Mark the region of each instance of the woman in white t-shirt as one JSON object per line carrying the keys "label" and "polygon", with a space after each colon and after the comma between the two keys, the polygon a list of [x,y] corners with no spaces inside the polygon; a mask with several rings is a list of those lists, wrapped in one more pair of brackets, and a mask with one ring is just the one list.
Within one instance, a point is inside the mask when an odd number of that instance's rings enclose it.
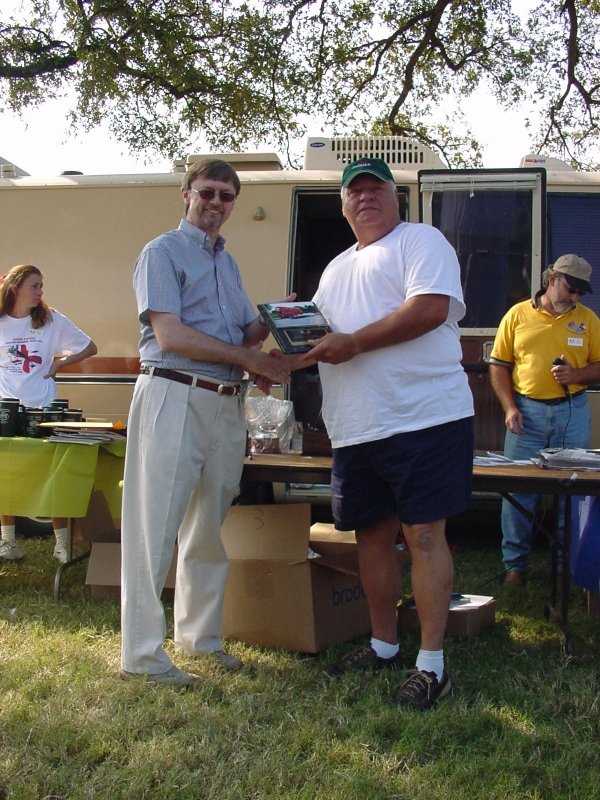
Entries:
{"label": "woman in white t-shirt", "polygon": [[[0,397],[18,398],[23,405],[29,407],[41,407],[49,404],[56,394],[55,375],[59,368],[97,354],[97,348],[93,341],[60,312],[49,308],[43,299],[43,274],[34,265],[17,265],[0,278]],[[1,515],[0,559],[17,560],[23,558],[23,552],[15,540],[15,518]],[[67,521],[63,518],[52,519],[56,540],[54,557],[62,563],[67,562]]]}

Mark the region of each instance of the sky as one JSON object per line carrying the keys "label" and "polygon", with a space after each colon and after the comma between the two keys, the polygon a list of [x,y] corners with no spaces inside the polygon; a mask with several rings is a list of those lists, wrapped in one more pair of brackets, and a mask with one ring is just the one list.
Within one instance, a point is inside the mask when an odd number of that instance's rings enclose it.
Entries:
{"label": "sky", "polygon": [[[146,164],[143,156],[133,155],[102,126],[94,129],[90,133],[74,135],[68,131],[67,116],[69,108],[66,102],[53,101],[27,113],[21,118],[5,109],[0,115],[0,157],[34,176],[55,176],[66,170],[78,170],[86,174],[102,174],[170,172],[172,160],[153,156]],[[522,122],[523,112],[503,112],[490,96],[483,93],[462,105],[474,133],[483,144],[484,167],[516,167],[529,150],[528,135]],[[307,133],[313,136],[328,135],[316,122]],[[265,145],[255,149],[265,152],[278,152],[273,146]],[[194,153],[207,152],[205,148],[196,148]],[[174,157],[185,157],[189,153],[177,153]],[[303,152],[304,143],[300,142],[299,152]],[[278,153],[283,161],[283,153]]]}
{"label": "sky", "polygon": [[[68,130],[67,115],[70,109],[69,102],[53,100],[26,113],[21,117],[5,109],[0,110],[0,158],[19,167],[32,176],[55,176],[66,170],[77,170],[89,175],[160,172],[170,172],[172,159],[128,153],[126,146],[115,140],[106,127],[101,126],[85,134],[73,134]],[[530,142],[523,122],[524,110],[502,111],[489,93],[482,89],[468,100],[461,101],[461,108],[474,134],[483,145],[483,165],[488,168],[517,167],[522,157],[530,152]],[[524,18],[537,0],[512,0],[513,9]],[[317,122],[307,132],[307,136],[326,136],[330,133]],[[11,11],[20,5],[20,0],[2,0],[4,11]],[[263,152],[278,152],[268,144],[251,149]],[[305,146],[303,140],[297,144],[296,154],[302,155]],[[192,154],[206,153],[208,148],[196,147]],[[183,158],[190,153],[174,153],[172,158]],[[278,153],[283,163],[285,154]]]}

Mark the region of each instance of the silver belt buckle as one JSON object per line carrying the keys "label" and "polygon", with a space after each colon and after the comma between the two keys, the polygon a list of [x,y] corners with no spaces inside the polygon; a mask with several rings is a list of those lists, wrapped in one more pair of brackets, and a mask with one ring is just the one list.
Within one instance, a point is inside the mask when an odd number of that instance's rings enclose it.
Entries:
{"label": "silver belt buckle", "polygon": [[227,386],[223,384],[219,384],[217,388],[217,393],[218,395],[222,395],[225,394],[225,389],[228,388]]}

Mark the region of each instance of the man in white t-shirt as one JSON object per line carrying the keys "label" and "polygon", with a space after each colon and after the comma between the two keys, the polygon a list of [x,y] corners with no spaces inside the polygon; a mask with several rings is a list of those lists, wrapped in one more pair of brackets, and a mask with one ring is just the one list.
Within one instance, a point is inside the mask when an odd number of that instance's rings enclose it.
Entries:
{"label": "man in white t-shirt", "polygon": [[458,324],[465,312],[456,253],[440,232],[429,225],[401,223],[396,188],[388,165],[378,158],[363,158],[346,166],[342,180],[342,212],[352,228],[358,242],[327,265],[314,299],[334,330],[292,365],[296,368],[318,362],[323,392],[323,416],[333,447],[332,504],[337,529],[356,531],[361,579],[368,600],[372,629],[371,645],[353,652],[325,671],[329,678],[376,668],[399,669],[402,665],[397,632],[397,606],[402,578],[395,550],[400,527],[412,555],[412,585],[421,627],[421,646],[415,666],[394,697],[399,706],[426,709],[450,692],[450,682],[444,666],[443,641],[453,583],[453,563],[445,536],[445,518],[465,510],[470,500],[473,444],[473,401],[462,366]]}

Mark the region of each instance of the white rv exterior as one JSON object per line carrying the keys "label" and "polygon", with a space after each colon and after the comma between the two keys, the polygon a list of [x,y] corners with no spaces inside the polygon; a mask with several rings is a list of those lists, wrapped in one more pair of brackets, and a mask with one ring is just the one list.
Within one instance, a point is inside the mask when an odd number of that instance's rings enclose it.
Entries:
{"label": "white rv exterior", "polygon": [[[470,314],[462,331],[465,361],[478,406],[480,447],[498,446],[503,427],[498,407],[488,388],[486,359],[499,317],[511,303],[538,289],[542,268],[563,252],[577,252],[593,263],[596,293],[590,302],[600,302],[600,173],[577,173],[559,162],[528,156],[521,167],[510,170],[448,170],[428,148],[399,137],[373,137],[344,139],[310,138],[303,170],[284,170],[274,154],[221,154],[239,171],[242,187],[234,212],[223,230],[228,248],[238,261],[246,288],[254,303],[280,299],[293,289],[303,298],[310,296],[327,261],[352,242],[352,234],[340,213],[339,186],[343,165],[364,154],[382,157],[389,163],[397,183],[403,215],[409,221],[427,221],[440,227],[459,253]],[[175,162],[171,174],[35,177],[12,172],[5,163],[0,178],[1,273],[18,263],[35,263],[45,273],[45,299],[70,317],[96,341],[99,355],[77,366],[77,372],[60,376],[60,393],[90,416],[126,419],[137,368],[139,326],[132,286],[132,270],[138,253],[147,241],[178,225],[183,210],[179,189],[185,167],[201,156]],[[298,418],[311,424],[317,423],[319,400],[318,378],[309,374],[297,379],[292,391]],[[481,238],[488,224],[494,229],[486,242]],[[600,424],[595,424],[595,444],[600,446]]]}

